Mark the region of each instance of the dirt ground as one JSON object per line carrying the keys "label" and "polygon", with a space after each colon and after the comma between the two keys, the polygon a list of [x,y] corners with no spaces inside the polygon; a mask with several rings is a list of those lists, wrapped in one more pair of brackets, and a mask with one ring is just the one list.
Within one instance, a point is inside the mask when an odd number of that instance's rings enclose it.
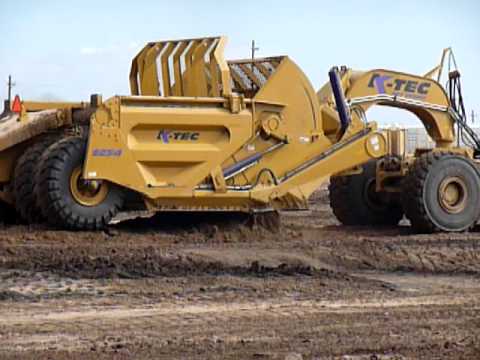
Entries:
{"label": "dirt ground", "polygon": [[0,359],[331,359],[480,359],[480,233],[427,235],[412,234],[407,224],[399,227],[371,229],[340,227],[329,210],[326,191],[322,189],[312,200],[312,211],[281,214],[281,224],[274,233],[260,226],[250,226],[244,216],[162,214],[154,218],[124,222],[99,233],[54,231],[41,227],[12,226],[0,227]]}

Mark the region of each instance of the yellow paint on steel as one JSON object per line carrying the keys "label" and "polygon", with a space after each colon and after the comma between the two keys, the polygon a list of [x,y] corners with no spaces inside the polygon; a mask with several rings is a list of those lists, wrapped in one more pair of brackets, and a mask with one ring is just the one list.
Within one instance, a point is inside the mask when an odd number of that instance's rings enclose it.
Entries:
{"label": "yellow paint on steel", "polygon": [[159,82],[156,64],[155,63],[156,58],[161,52],[163,50],[164,44],[158,44],[160,45],[155,45],[149,48],[139,59],[143,64],[139,67],[144,70],[141,73],[142,90],[142,94],[155,96],[160,94],[159,86]]}
{"label": "yellow paint on steel", "polygon": [[[366,112],[372,107],[376,105],[395,107],[404,109],[416,115],[423,124],[429,135],[436,143],[438,147],[447,147],[452,146],[455,138],[455,133],[452,119],[447,111],[450,104],[444,88],[436,81],[432,79],[410,74],[394,71],[382,69],[378,69],[360,73],[355,73],[348,71],[343,77],[345,84],[346,98],[351,100],[361,98],[368,99],[369,96],[371,100],[358,105],[362,112]],[[392,79],[396,83],[386,82],[381,94],[375,86],[371,86],[373,77],[378,77],[384,79]],[[417,93],[402,91],[409,83],[412,86],[421,86],[428,91],[420,97]],[[390,95],[391,101],[386,98]]]}
{"label": "yellow paint on steel", "polygon": [[[145,95],[149,96],[163,94],[163,96],[216,96],[227,95],[231,94],[228,66],[223,56],[223,49],[226,39],[218,37],[209,38],[189,39],[149,43],[138,54],[132,63],[130,74],[130,85],[132,95]],[[204,71],[207,65],[210,69],[210,75]],[[172,73],[174,78],[174,83],[171,82]],[[158,59],[160,66],[156,65]],[[208,65],[206,60],[208,56]],[[159,80],[161,77],[161,85]]]}
{"label": "yellow paint on steel", "polygon": [[173,89],[173,94],[171,95],[178,96],[184,96],[181,64],[180,60],[182,55],[187,47],[188,47],[189,43],[188,41],[182,41],[175,52],[173,57],[174,71],[174,79],[175,81]]}

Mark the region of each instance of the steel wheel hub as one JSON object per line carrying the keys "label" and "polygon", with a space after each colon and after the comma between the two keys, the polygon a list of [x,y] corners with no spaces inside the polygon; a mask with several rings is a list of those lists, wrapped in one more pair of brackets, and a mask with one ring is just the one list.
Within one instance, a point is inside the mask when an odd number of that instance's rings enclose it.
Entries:
{"label": "steel wheel hub", "polygon": [[86,180],[82,178],[82,167],[77,167],[72,173],[70,179],[70,189],[73,196],[76,201],[81,204],[85,206],[96,206],[104,201],[108,193],[108,186],[105,182],[94,180]]}
{"label": "steel wheel hub", "polygon": [[442,208],[449,213],[454,214],[458,213],[464,210],[466,206],[467,202],[468,193],[466,184],[464,180],[459,177],[449,177],[444,179],[440,185],[438,193],[439,198],[439,202]]}

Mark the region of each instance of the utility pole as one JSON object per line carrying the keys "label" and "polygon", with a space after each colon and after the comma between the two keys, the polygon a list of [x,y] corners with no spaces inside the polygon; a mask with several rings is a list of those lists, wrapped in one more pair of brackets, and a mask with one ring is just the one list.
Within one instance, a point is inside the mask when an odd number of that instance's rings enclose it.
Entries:
{"label": "utility pole", "polygon": [[[259,50],[259,48],[255,46],[255,40],[252,40],[251,47],[251,61],[252,59],[251,65],[251,67],[252,73],[254,68],[255,52]],[[254,82],[252,79],[250,82],[252,90],[253,88],[254,90],[255,86]]]}
{"label": "utility pole", "polygon": [[8,102],[11,103],[11,99],[12,89],[16,84],[13,82],[12,81],[12,77],[13,76],[9,75],[8,80]]}
{"label": "utility pole", "polygon": [[252,62],[254,61],[255,57],[255,52],[261,49],[259,49],[259,48],[255,46],[255,40],[252,40],[251,50],[251,54]]}
{"label": "utility pole", "polygon": [[472,125],[475,121],[476,115],[477,115],[474,111],[473,109],[471,112],[471,119]]}

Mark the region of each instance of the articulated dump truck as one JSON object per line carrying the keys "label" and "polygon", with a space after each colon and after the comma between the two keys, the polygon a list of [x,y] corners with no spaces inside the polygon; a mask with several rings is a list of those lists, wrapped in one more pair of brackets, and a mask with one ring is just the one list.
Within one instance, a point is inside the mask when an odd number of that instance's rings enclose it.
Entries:
{"label": "articulated dump truck", "polygon": [[[148,211],[237,211],[255,214],[273,211],[306,209],[312,193],[330,179],[330,204],[339,222],[348,225],[395,225],[405,216],[417,232],[468,231],[480,218],[480,176],[476,160],[480,141],[466,123],[458,71],[450,71],[445,89],[439,82],[445,58],[453,55],[446,49],[441,64],[423,76],[382,69],[360,72],[343,67],[330,69],[329,81],[317,92],[297,65],[287,56],[228,61],[224,59],[225,37],[214,37],[148,43],[133,60],[130,75],[131,96],[113,96],[104,102],[100,95],[93,95],[87,103],[41,103],[25,101],[16,104],[17,113],[3,118],[0,123],[0,195],[4,219],[14,216],[27,223],[46,222],[55,227],[76,230],[92,230],[104,228],[119,212],[142,209]],[[378,130],[376,123],[366,119],[366,111],[375,104],[401,108],[418,116],[436,145],[434,149],[418,149],[412,154],[406,154],[404,130]]]}

